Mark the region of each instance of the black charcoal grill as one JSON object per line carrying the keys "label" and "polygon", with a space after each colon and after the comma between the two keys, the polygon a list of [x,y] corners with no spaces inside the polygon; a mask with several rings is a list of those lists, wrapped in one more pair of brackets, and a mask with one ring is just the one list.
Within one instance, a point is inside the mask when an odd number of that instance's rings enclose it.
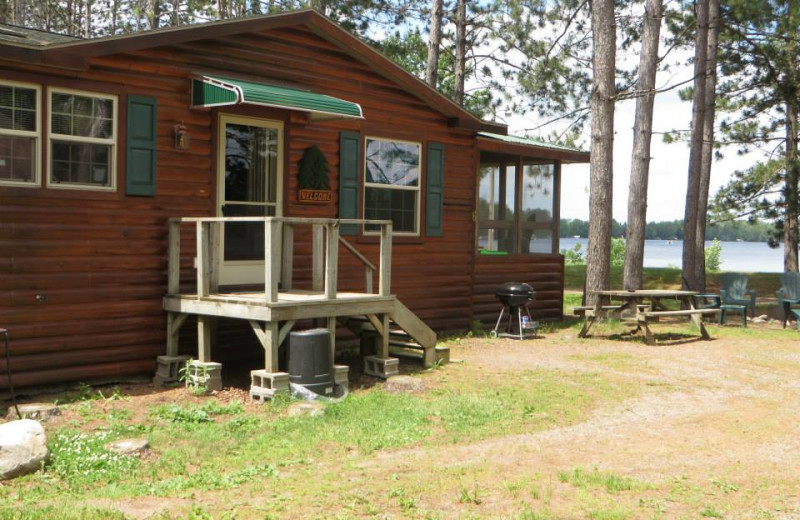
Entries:
{"label": "black charcoal grill", "polygon": [[[507,337],[521,340],[531,337],[535,337],[535,330],[539,324],[533,321],[528,310],[528,303],[534,300],[535,291],[529,284],[518,282],[509,282],[498,287],[494,294],[503,305],[494,330],[490,332],[490,337]],[[506,311],[508,311],[508,318],[504,332],[497,333]],[[534,333],[526,333],[525,330],[532,330]],[[517,327],[514,331],[515,319]]]}

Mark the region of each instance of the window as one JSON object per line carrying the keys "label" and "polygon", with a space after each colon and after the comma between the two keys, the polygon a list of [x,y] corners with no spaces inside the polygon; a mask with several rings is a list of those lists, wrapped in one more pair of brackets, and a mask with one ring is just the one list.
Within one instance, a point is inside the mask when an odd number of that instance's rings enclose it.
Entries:
{"label": "window", "polygon": [[[364,219],[391,220],[393,224],[393,232],[398,234],[419,235],[419,215],[421,147],[420,143],[407,142],[367,137],[365,147],[365,178]],[[365,231],[377,231],[379,227],[366,225]]]}
{"label": "window", "polygon": [[511,156],[507,158],[499,157],[491,161],[483,160],[479,171],[478,202],[478,249],[482,251],[493,251],[509,253],[553,253],[558,221],[555,217],[556,164],[528,160],[520,161],[518,157]]}
{"label": "window", "polygon": [[115,96],[70,91],[52,90],[50,94],[50,131],[49,136],[50,156],[49,187],[56,187],[115,190],[114,168],[116,153],[116,131],[115,127],[117,107],[117,100]]}
{"label": "window", "polygon": [[40,132],[39,114],[40,98],[40,89],[35,86],[16,83],[0,83],[0,185],[38,186],[40,181],[39,154],[40,144],[39,138]]}

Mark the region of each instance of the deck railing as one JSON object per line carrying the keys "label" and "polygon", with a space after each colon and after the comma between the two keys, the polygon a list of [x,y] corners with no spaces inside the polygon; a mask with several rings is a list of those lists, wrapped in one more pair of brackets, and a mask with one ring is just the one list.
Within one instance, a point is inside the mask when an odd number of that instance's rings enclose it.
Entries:
{"label": "deck railing", "polygon": [[312,230],[312,291],[324,292],[326,299],[335,299],[337,295],[339,248],[340,243],[365,266],[366,293],[373,293],[373,275],[376,268],[362,253],[339,235],[340,226],[348,224],[380,226],[380,243],[379,280],[378,295],[385,296],[391,295],[391,248],[392,226],[391,221],[358,219],[328,219],[277,217],[233,217],[199,218],[186,217],[169,219],[168,280],[168,295],[180,294],[180,264],[181,224],[195,223],[196,249],[197,297],[206,297],[219,290],[220,253],[219,240],[226,222],[264,223],[264,275],[265,303],[274,303],[278,301],[278,281],[284,291],[292,289],[294,249],[294,230],[296,226],[310,226]]}

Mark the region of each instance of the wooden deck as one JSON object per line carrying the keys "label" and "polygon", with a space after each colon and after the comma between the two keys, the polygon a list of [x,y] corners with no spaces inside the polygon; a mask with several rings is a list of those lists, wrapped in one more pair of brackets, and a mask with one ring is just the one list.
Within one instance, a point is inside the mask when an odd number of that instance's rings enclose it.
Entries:
{"label": "wooden deck", "polygon": [[288,292],[278,292],[276,302],[267,302],[264,292],[216,293],[201,297],[194,294],[167,295],[163,300],[163,306],[166,311],[171,312],[265,321],[279,321],[375,314],[389,313],[394,312],[396,297],[352,292],[337,292],[332,300],[323,293],[311,291],[293,290]]}
{"label": "wooden deck", "polygon": [[[211,364],[211,321],[217,318],[247,319],[265,352],[264,377],[271,380],[282,378],[278,365],[278,348],[299,320],[324,319],[330,334],[331,355],[335,354],[335,335],[338,319],[354,316],[365,316],[378,335],[375,355],[365,359],[365,370],[380,377],[391,375],[391,370],[396,370],[396,360],[389,359],[390,323],[396,324],[408,333],[424,350],[425,364],[435,363],[436,334],[392,294],[390,290],[392,226],[390,221],[348,220],[268,217],[260,218],[200,218],[170,219],[169,224],[170,237],[168,293],[163,299],[163,308],[168,314],[166,355],[160,359],[159,364],[175,364],[178,358],[179,330],[189,315],[197,315],[198,337],[198,363]],[[218,250],[219,238],[226,222],[264,222],[264,282],[261,290],[234,290],[219,285],[220,254]],[[380,255],[377,293],[373,292],[372,277],[377,268],[353,246],[339,237],[340,224],[371,224],[380,226]],[[311,226],[313,238],[312,259],[312,290],[303,290],[293,287],[294,226]],[[180,293],[180,224],[195,224],[197,254],[195,258],[196,289],[190,293]],[[339,257],[340,251],[351,254],[364,266],[365,292],[342,292],[337,290]],[[175,373],[175,366],[162,369],[164,373]]]}

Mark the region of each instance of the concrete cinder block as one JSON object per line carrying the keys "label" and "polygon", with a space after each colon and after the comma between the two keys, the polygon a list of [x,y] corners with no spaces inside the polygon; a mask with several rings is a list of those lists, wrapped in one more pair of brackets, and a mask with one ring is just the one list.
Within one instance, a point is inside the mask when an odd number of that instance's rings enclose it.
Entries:
{"label": "concrete cinder block", "polygon": [[334,375],[334,382],[335,384],[343,387],[344,389],[349,390],[349,366],[345,365],[333,365]]}
{"label": "concrete cinder block", "polygon": [[156,372],[152,382],[157,386],[162,386],[166,384],[175,383],[180,380],[180,371],[189,359],[189,356],[157,356],[157,363]]}
{"label": "concrete cinder block", "polygon": [[289,374],[284,372],[271,373],[263,369],[251,371],[251,378],[250,399],[255,401],[264,402],[273,398],[277,393],[289,393]]}
{"label": "concrete cinder block", "polygon": [[365,374],[379,378],[386,379],[391,376],[399,373],[399,360],[396,358],[382,358],[375,356],[369,356],[364,359],[364,370]]}
{"label": "concrete cinder block", "polygon": [[187,388],[200,388],[204,387],[207,391],[217,391],[222,389],[222,384],[221,373],[222,367],[221,363],[213,362],[201,362],[197,360],[192,360],[186,367],[186,384]]}

